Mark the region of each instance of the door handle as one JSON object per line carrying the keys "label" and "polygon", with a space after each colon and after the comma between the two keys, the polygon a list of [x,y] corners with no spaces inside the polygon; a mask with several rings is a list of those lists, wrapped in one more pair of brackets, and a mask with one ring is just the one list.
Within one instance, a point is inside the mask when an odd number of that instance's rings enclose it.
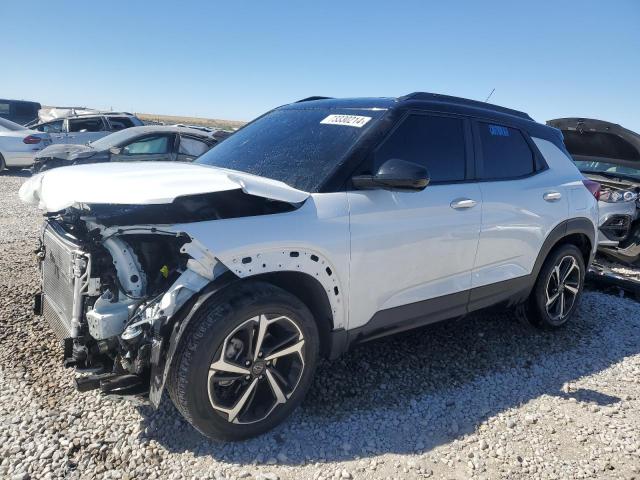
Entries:
{"label": "door handle", "polygon": [[450,204],[451,208],[456,209],[468,209],[474,207],[477,203],[476,201],[471,199],[465,198],[459,198],[461,199],[456,199],[451,202]]}
{"label": "door handle", "polygon": [[550,202],[554,202],[559,200],[563,197],[561,193],[556,191],[551,191],[553,192],[548,192],[544,193],[543,198],[545,201]]}

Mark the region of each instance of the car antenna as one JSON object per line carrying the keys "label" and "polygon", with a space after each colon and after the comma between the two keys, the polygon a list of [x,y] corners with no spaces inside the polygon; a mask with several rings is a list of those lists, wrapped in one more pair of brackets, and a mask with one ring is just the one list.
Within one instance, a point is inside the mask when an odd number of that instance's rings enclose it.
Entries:
{"label": "car antenna", "polygon": [[495,88],[493,88],[490,93],[485,100],[485,103],[488,102],[488,101],[495,91]]}

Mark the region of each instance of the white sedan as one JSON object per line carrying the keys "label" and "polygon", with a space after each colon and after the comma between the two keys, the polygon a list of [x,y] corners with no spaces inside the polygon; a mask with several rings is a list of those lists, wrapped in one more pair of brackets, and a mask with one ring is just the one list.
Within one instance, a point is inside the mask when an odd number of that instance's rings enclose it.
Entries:
{"label": "white sedan", "polygon": [[36,153],[52,143],[49,134],[32,130],[0,117],[0,172],[8,167],[26,168],[32,165]]}

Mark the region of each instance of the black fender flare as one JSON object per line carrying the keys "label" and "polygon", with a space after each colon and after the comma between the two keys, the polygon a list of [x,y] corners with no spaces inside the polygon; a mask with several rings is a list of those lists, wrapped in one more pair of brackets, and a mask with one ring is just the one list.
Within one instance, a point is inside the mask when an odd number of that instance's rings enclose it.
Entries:
{"label": "black fender flare", "polygon": [[206,301],[221,291],[242,280],[228,271],[213,281],[187,301],[166,325],[156,332],[152,346],[150,381],[149,400],[156,409],[160,403],[168,374],[172,364],[174,355],[184,333],[195,314]]}
{"label": "black fender flare", "polygon": [[588,259],[585,263],[585,267],[588,268],[595,254],[595,250],[597,246],[597,232],[592,220],[585,217],[578,217],[566,220],[558,224],[547,236],[539,252],[531,274],[534,279],[537,279],[539,273],[545,261],[552,249],[566,237],[573,234],[583,234],[589,239],[591,246]]}

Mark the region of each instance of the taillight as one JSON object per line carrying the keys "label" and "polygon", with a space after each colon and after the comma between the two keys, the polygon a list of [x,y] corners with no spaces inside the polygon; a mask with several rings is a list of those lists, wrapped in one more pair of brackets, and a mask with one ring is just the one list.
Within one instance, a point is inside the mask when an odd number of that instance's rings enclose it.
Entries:
{"label": "taillight", "polygon": [[34,135],[29,135],[23,139],[23,143],[28,144],[37,144],[41,142],[43,140],[39,137],[33,136]]}
{"label": "taillight", "polygon": [[585,186],[590,192],[594,197],[596,200],[600,200],[601,187],[600,183],[597,182],[589,179],[583,179],[582,181]]}

